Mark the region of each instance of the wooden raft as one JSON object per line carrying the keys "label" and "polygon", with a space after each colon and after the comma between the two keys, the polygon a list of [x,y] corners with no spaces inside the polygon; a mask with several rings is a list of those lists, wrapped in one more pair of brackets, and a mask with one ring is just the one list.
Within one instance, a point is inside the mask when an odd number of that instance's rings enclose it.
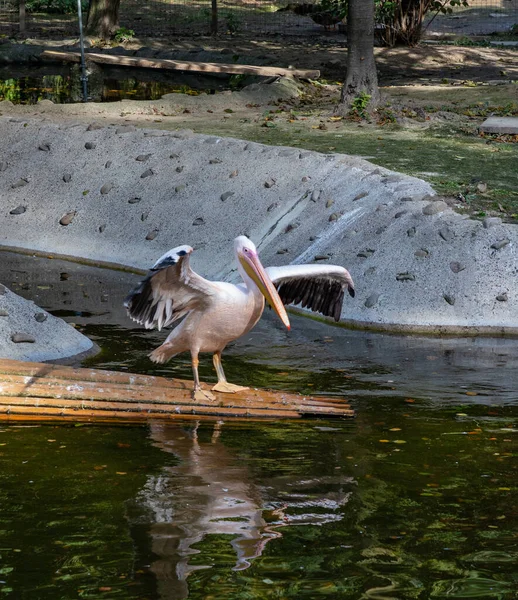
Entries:
{"label": "wooden raft", "polygon": [[52,364],[24,362],[0,358],[0,422],[29,421],[47,421],[133,423],[154,419],[169,420],[229,418],[234,419],[292,419],[304,417],[349,417],[355,415],[348,404],[340,398],[311,397],[280,392],[252,389],[236,394],[222,394],[215,391],[216,400],[200,402],[191,398],[192,382],[183,380],[85,368],[76,368]]}
{"label": "wooden raft", "polygon": [[[169,59],[151,59],[127,56],[104,54],[92,52],[87,52],[84,58],[95,63],[143,68],[152,68],[211,73],[245,74],[269,77],[286,76],[297,77],[303,79],[318,79],[320,75],[320,70],[293,69],[271,66],[260,66],[236,64],[187,61],[177,61]],[[46,50],[41,53],[42,59],[75,62],[80,62],[81,56],[79,52],[71,52]]]}

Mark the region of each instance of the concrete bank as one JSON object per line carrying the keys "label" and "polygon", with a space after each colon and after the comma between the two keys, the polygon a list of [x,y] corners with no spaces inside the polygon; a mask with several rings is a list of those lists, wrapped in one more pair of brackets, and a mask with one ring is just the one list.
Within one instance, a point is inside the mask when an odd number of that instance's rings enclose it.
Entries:
{"label": "concrete bank", "polygon": [[5,117],[0,119],[0,244],[133,266],[142,269],[149,267],[159,255],[174,246],[187,243],[197,248],[192,260],[195,270],[210,278],[232,279],[235,275],[231,240],[243,232],[254,240],[266,265],[309,262],[338,263],[348,267],[357,284],[357,298],[345,303],[342,318],[352,324],[390,330],[459,333],[518,333],[518,270],[516,258],[518,227],[493,218],[482,223],[457,214],[424,181],[382,169],[361,159],[335,154],[326,155],[292,148],[274,147],[232,139],[192,134],[189,130],[165,131],[69,122],[63,125]]}

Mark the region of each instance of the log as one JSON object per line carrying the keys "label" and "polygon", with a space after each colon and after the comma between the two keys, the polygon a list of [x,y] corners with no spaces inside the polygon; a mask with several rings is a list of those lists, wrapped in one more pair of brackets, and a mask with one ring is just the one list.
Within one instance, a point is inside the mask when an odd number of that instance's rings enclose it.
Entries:
{"label": "log", "polygon": [[[297,77],[301,79],[318,79],[320,75],[320,70],[289,69],[280,67],[216,63],[208,63],[202,62],[149,59],[144,58],[87,52],[85,56],[87,60],[97,63],[119,66],[124,66],[144,68],[152,68],[213,73],[245,74],[269,77],[288,76]],[[80,53],[60,51],[47,50],[41,53],[42,59],[70,62],[80,62]]]}
{"label": "log", "polygon": [[307,416],[332,417],[348,417],[354,414],[349,405],[341,398],[310,397],[281,392],[251,389],[234,394],[215,393],[215,400],[196,401],[191,398],[192,382],[183,380],[85,368],[79,368],[43,363],[31,363],[0,358],[0,421],[47,421],[132,423],[150,420],[217,419],[223,417],[230,419],[262,420],[267,419],[296,419]]}

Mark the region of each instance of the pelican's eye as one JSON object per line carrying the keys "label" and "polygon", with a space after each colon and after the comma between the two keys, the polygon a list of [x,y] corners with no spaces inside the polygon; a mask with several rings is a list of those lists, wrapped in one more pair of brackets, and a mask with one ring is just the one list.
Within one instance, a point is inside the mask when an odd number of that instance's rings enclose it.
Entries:
{"label": "pelican's eye", "polygon": [[244,250],[245,253],[248,253],[249,252],[248,248],[245,247]]}

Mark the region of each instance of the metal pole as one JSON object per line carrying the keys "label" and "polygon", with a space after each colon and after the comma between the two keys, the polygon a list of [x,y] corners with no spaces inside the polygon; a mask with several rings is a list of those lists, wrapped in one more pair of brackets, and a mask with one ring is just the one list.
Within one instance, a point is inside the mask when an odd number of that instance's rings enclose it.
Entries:
{"label": "metal pole", "polygon": [[81,78],[83,93],[83,102],[88,102],[87,85],[87,78],[85,58],[84,43],[83,27],[82,18],[82,11],[81,0],[77,0],[80,38],[81,67]]}

